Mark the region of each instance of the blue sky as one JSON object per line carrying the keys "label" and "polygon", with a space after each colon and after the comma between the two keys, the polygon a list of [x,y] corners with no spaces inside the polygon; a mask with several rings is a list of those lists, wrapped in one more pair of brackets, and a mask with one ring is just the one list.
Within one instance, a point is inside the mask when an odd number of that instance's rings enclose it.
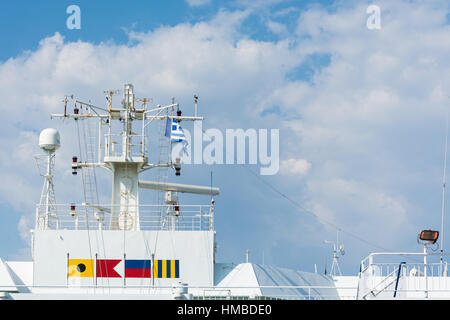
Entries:
{"label": "blue sky", "polygon": [[[124,2],[113,2],[104,0],[92,1],[60,1],[42,0],[37,5],[35,1],[27,0],[20,0],[12,2],[2,2],[0,14],[0,36],[8,45],[2,48],[0,59],[4,60],[17,55],[26,50],[36,49],[40,40],[57,32],[65,36],[67,41],[75,41],[80,40],[98,43],[103,41],[112,40],[117,43],[128,43],[128,38],[124,30],[145,31],[154,29],[160,26],[173,26],[183,22],[192,23],[211,18],[220,8],[235,9],[246,7],[245,5],[235,1],[211,1],[199,6],[192,6],[184,0],[156,1],[134,0],[130,3]],[[246,21],[242,28],[252,37],[263,39],[274,39],[271,35],[260,29],[264,28],[262,21],[265,17],[256,13]],[[66,29],[66,21],[69,16],[66,12],[66,8],[73,4],[78,5],[82,11],[82,28],[70,30]],[[284,3],[276,3],[270,7],[277,10],[294,6],[299,9],[303,8],[311,3],[330,4],[334,1],[288,1]]]}
{"label": "blue sky", "polygon": [[[190,114],[193,94],[200,95],[200,111],[206,118],[203,128],[276,128],[280,130],[280,171],[277,175],[257,177],[248,170],[259,173],[258,166],[217,165],[186,166],[182,182],[208,185],[211,169],[222,194],[217,198],[218,262],[242,262],[248,248],[254,261],[288,267],[312,272],[315,264],[322,270],[325,257],[331,261],[331,249],[322,240],[335,240],[336,230],[327,221],[344,230],[339,236],[346,246],[346,256],[340,261],[343,272],[356,275],[361,258],[380,247],[396,250],[418,251],[415,236],[423,228],[440,229],[441,188],[445,125],[449,79],[449,45],[448,5],[444,0],[431,3],[424,1],[380,1],[382,22],[380,30],[368,30],[366,25],[368,1],[180,1],[155,1],[114,2],[108,1],[39,1],[1,2],[0,7],[0,94],[5,97],[0,110],[11,119],[1,130],[0,175],[15,188],[0,186],[1,231],[0,258],[17,259],[26,257],[29,250],[29,229],[33,227],[34,203],[38,203],[41,183],[32,155],[39,152],[36,143],[39,132],[47,126],[59,127],[65,143],[57,160],[57,199],[70,201],[74,183],[65,161],[72,156],[70,126],[49,121],[48,113],[61,111],[61,100],[66,93],[100,104],[104,103],[103,89],[122,89],[122,84],[131,80],[139,95],[150,95],[156,103],[165,104],[173,95]],[[73,3],[81,7],[81,30],[68,30],[66,8]],[[109,186],[110,176],[103,175],[101,182]],[[302,206],[293,205],[284,195]],[[185,198],[191,203],[199,198]],[[142,197],[152,199],[145,191]]]}
{"label": "blue sky", "polygon": [[[79,39],[96,43],[110,39],[120,43],[128,41],[126,35],[122,28],[142,30],[154,28],[160,25],[172,25],[179,21],[186,21],[186,15],[191,15],[188,11],[189,6],[183,1],[164,2],[134,1],[132,8],[125,2],[118,2],[113,4],[109,1],[40,1],[38,5],[35,1],[2,2],[0,15],[1,21],[1,37],[9,44],[2,49],[2,59],[6,59],[11,56],[15,56],[26,50],[36,49],[39,42],[42,38],[59,32],[70,41],[75,41]],[[70,30],[66,28],[66,21],[69,16],[66,12],[66,7],[75,4],[82,8],[82,28]]]}

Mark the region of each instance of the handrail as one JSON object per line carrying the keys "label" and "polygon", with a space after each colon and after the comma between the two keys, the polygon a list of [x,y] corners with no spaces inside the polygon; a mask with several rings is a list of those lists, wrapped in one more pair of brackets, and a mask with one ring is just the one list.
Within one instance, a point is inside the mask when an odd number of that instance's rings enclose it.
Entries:
{"label": "handrail", "polygon": [[373,292],[376,291],[378,287],[384,283],[389,279],[393,276],[392,275],[396,273],[398,271],[396,270],[395,270],[385,277],[379,282],[361,298],[364,299],[370,294],[371,294],[375,297],[381,292],[383,291],[391,285],[394,281],[392,281],[386,285],[376,293]]}
{"label": "handrail", "polygon": [[[436,290],[445,289],[446,292],[450,292],[450,277],[448,277],[444,267],[447,263],[437,260],[442,256],[449,257],[450,253],[406,252],[376,252],[370,254],[361,261],[358,283],[358,299],[365,299],[371,292],[374,297],[381,295],[385,299],[388,292],[392,292],[391,298],[396,298],[399,292],[404,292],[399,287],[400,277],[405,277],[405,284],[408,292],[424,292],[426,298],[429,293],[436,295]],[[419,259],[413,259],[413,257],[422,257]],[[395,287],[389,288],[395,282]],[[394,278],[394,273],[398,274]],[[403,260],[409,258],[408,260]]]}
{"label": "handrail", "polygon": [[[450,258],[450,253],[438,253],[410,252],[375,252],[370,254],[362,260],[360,264],[361,266],[361,272],[364,272],[370,265],[374,264],[373,260],[375,256],[425,256],[432,257],[449,256]],[[378,262],[377,264],[383,264],[382,262]]]}
{"label": "handrail", "polygon": [[[232,299],[247,297],[250,299],[297,299],[306,300],[319,299],[332,299],[336,300],[347,299],[356,299],[356,296],[352,294],[345,295],[321,293],[314,293],[314,290],[321,289],[337,290],[341,289],[350,290],[354,290],[357,288],[351,287],[317,286],[298,285],[266,286],[202,286],[195,285],[185,287],[195,298],[219,299],[228,297]],[[157,286],[139,285],[127,285],[126,287],[119,285],[88,285],[78,286],[52,285],[23,285],[15,285],[16,290],[11,290],[12,286],[0,286],[0,291],[4,288],[11,289],[3,291],[15,294],[31,294],[35,293],[40,294],[50,293],[67,294],[72,294],[80,290],[85,293],[87,289],[92,295],[103,294],[103,289],[119,290],[114,294],[136,294],[136,290],[140,290],[139,293],[144,295],[151,294],[173,294],[171,290],[176,289],[178,284]],[[238,289],[245,289],[249,290],[254,289],[304,289],[308,294],[297,293],[275,292],[264,294],[255,294],[255,292],[247,292],[231,291]],[[20,292],[19,288],[27,288],[28,292]],[[49,290],[53,289],[53,292],[47,291],[42,291],[46,289]],[[109,296],[114,292],[108,291]],[[145,288],[145,292],[141,291]]]}
{"label": "handrail", "polygon": [[[214,211],[212,205],[171,205],[167,204],[163,205],[132,205],[126,206],[118,205],[88,204],[85,203],[81,204],[57,204],[53,206],[57,209],[58,219],[44,224],[43,219],[48,215],[45,211],[45,207],[40,205],[36,205],[36,229],[40,230],[47,229],[56,229],[83,230],[87,228],[107,230],[111,224],[111,220],[121,219],[127,223],[136,224],[136,230],[213,230],[214,226]],[[112,215],[111,212],[115,212],[119,215]]]}
{"label": "handrail", "polygon": [[406,264],[404,263],[406,262],[401,262],[398,268],[398,272],[396,282],[394,294],[394,298],[396,297],[397,289],[398,289],[399,277],[400,279],[402,265]]}

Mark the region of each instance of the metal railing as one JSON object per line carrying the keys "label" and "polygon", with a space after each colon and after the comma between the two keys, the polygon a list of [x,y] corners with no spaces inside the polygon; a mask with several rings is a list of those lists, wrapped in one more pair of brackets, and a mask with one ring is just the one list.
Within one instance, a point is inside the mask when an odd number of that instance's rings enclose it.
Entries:
{"label": "metal railing", "polygon": [[[212,205],[156,205],[122,206],[79,204],[56,204],[53,211],[49,214],[46,210],[46,206],[37,205],[36,210],[36,229],[40,230],[53,229],[83,230],[88,229],[94,229],[109,230],[114,225],[119,226],[119,230],[165,230],[188,231],[209,231],[214,229],[214,211]],[[87,208],[94,208],[94,210],[87,210]]]}
{"label": "metal railing", "polygon": [[[105,142],[105,157],[119,157],[123,155],[123,150],[125,146],[122,134],[104,134]],[[129,148],[129,156],[146,156],[148,149],[148,137],[145,135],[134,134],[129,136],[131,142],[126,143],[126,147]]]}
{"label": "metal railing", "polygon": [[[447,263],[442,260],[450,255],[447,253],[399,253],[373,253],[364,259],[361,263],[361,270],[358,285],[358,298],[361,299],[379,298],[386,299],[411,297],[420,298],[441,297],[443,296],[450,297],[450,278],[447,274]],[[391,261],[381,261],[387,259]],[[419,291],[422,295],[418,295]]]}
{"label": "metal railing", "polygon": [[[327,294],[316,293],[319,290],[325,290],[350,289],[346,287],[341,288],[333,286],[231,286],[227,287],[207,286],[185,286],[184,291],[190,299],[197,300],[355,300],[357,296],[351,295]],[[74,294],[79,293],[97,295],[105,294],[136,295],[136,294],[147,295],[150,300],[152,296],[162,295],[165,296],[173,296],[176,290],[180,288],[178,285],[164,286],[138,285],[117,286],[93,285],[84,285],[79,287],[73,286],[54,285],[50,286],[41,285],[37,286],[19,285],[15,285],[15,290],[10,286],[0,286],[0,291],[13,293],[29,294],[33,293],[46,294]],[[280,293],[263,294],[255,294],[254,291],[262,289],[279,289]],[[288,293],[282,291],[284,290],[298,290],[301,289],[301,293]],[[248,289],[248,294],[243,291]],[[86,295],[84,299],[90,299]]]}

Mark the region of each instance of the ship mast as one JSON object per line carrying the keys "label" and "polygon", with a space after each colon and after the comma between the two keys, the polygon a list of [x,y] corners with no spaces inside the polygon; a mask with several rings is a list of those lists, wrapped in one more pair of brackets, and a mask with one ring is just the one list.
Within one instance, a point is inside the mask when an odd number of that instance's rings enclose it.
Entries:
{"label": "ship mast", "polygon": [[42,176],[44,177],[44,182],[41,194],[40,202],[38,208],[37,218],[40,219],[39,224],[45,229],[51,228],[51,219],[56,220],[56,227],[58,227],[58,218],[56,210],[56,204],[53,180],[53,171],[55,156],[55,152],[60,146],[60,139],[59,132],[55,129],[51,128],[47,128],[40,133],[39,140],[39,146],[45,153],[45,155],[41,155],[35,156],[35,159]]}
{"label": "ship mast", "polygon": [[[99,107],[75,99],[75,103],[87,107],[88,114],[80,114],[74,109],[74,114],[52,114],[51,118],[72,118],[76,121],[93,118],[97,118],[99,122],[99,137],[102,131],[102,126],[107,126],[107,134],[105,134],[105,142],[103,146],[99,143],[98,148],[98,163],[74,160],[72,167],[75,173],[78,169],[89,167],[103,167],[109,169],[113,174],[112,191],[110,230],[140,230],[139,215],[139,187],[148,186],[145,182],[139,184],[139,174],[146,170],[157,167],[172,167],[179,172],[181,164],[172,162],[170,158],[167,163],[152,164],[148,162],[148,144],[144,129],[154,120],[166,120],[171,117],[179,121],[188,121],[203,120],[202,117],[195,116],[191,117],[181,116],[181,112],[176,115],[161,114],[165,110],[175,107],[179,108],[178,104],[172,104],[165,106],[159,106],[147,110],[148,99],[136,99],[133,84],[125,84],[123,92],[121,107],[115,107],[112,102],[112,95],[119,92],[112,90],[107,91],[107,109]],[[195,188],[172,185],[170,191],[166,183],[164,186],[157,186],[158,190],[176,192],[180,191],[193,193],[204,192],[199,185]],[[137,121],[141,122],[140,134],[133,132],[133,125]],[[121,122],[123,126],[119,132],[112,123]],[[96,204],[84,204],[96,208],[101,211],[105,209]],[[142,107],[136,107],[135,102],[143,102]],[[154,184],[151,188],[155,188]]]}

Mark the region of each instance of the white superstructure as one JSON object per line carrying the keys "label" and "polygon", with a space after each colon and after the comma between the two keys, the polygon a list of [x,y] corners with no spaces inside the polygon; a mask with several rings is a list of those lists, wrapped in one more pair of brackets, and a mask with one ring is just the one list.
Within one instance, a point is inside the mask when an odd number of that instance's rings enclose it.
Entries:
{"label": "white superstructure", "polygon": [[[167,162],[149,163],[149,142],[145,131],[153,121],[167,122],[167,130],[171,130],[172,121],[203,121],[202,117],[197,116],[197,96],[195,96],[195,116],[182,116],[179,105],[174,103],[164,106],[148,107],[149,99],[136,99],[133,85],[125,83],[121,105],[113,105],[112,98],[117,91],[107,91],[107,106],[102,108],[75,99],[73,112],[68,112],[66,99],[63,114],[52,114],[54,119],[71,119],[76,122],[79,137],[82,122],[84,152],[72,158],[72,174],[81,174],[83,182],[83,199],[82,203],[56,204],[53,180],[54,155],[61,144],[59,132],[50,128],[43,130],[39,138],[39,145],[45,154],[36,158],[44,183],[40,201],[36,208],[36,224],[32,234],[32,262],[0,261],[0,298],[5,299],[343,299],[450,298],[450,285],[445,264],[434,265],[428,252],[415,254],[398,253],[402,257],[424,258],[423,262],[410,264],[405,261],[391,263],[374,261],[382,254],[372,254],[362,262],[360,275],[350,277],[304,272],[246,262],[241,264],[217,263],[215,259],[214,202],[211,197],[219,195],[219,188],[193,185],[167,181],[162,173],[158,181],[139,180],[140,173],[152,169],[162,170],[175,169],[176,176],[180,175],[181,165],[178,157],[169,157]],[[107,168],[112,174],[111,203],[99,203],[95,172],[98,167]],[[211,196],[210,202],[203,205],[184,205],[180,203],[179,192]],[[150,189],[165,194],[160,203],[142,204],[139,197],[139,188]]]}

